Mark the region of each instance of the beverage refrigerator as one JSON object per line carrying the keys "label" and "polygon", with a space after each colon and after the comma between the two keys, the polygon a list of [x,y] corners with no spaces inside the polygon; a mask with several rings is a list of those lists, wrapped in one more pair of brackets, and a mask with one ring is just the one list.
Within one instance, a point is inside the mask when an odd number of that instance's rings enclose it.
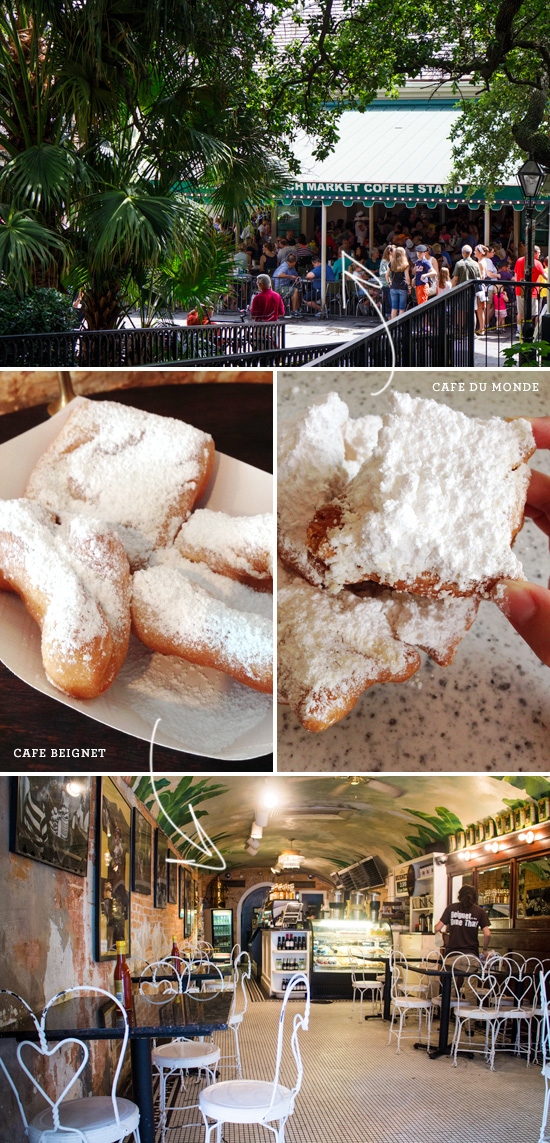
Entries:
{"label": "beverage refrigerator", "polygon": [[213,945],[215,950],[229,955],[234,945],[233,932],[233,913],[231,909],[219,909],[214,908],[205,910],[205,939]]}

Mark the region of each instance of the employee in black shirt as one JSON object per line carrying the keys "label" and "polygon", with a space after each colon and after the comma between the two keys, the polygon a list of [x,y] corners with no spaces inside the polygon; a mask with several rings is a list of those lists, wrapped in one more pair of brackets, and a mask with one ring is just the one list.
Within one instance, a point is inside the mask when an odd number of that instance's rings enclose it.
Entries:
{"label": "employee in black shirt", "polygon": [[491,934],[488,915],[484,909],[477,905],[477,891],[470,885],[465,885],[460,888],[458,895],[458,901],[448,905],[444,911],[440,920],[435,924],[435,933],[447,928],[449,932],[449,939],[444,953],[468,954],[479,956],[479,930],[482,930],[484,939],[482,957],[486,954],[489,946]]}

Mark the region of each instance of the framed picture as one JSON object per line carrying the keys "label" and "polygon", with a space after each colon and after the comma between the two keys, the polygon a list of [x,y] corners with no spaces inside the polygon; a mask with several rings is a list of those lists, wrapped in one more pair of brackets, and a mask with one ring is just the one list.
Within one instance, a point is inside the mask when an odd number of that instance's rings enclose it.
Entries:
{"label": "framed picture", "polygon": [[87,872],[90,809],[91,777],[78,775],[68,776],[61,775],[49,776],[19,775],[11,780],[10,833],[10,848],[13,852],[84,878]]}
{"label": "framed picture", "polygon": [[[168,885],[167,898],[169,904],[174,905],[178,903],[178,871],[180,867],[167,861],[167,877]],[[168,856],[172,858],[176,856],[172,850],[169,849]]]}
{"label": "framed picture", "polygon": [[132,880],[132,890],[144,895],[151,895],[152,845],[152,826],[135,807],[133,811]]}
{"label": "framed picture", "polygon": [[155,841],[154,890],[154,907],[162,909],[166,908],[167,904],[167,859],[168,845],[166,836],[157,828],[155,831]]}
{"label": "framed picture", "polygon": [[96,839],[97,837],[96,932],[97,959],[102,961],[116,958],[116,942],[124,940],[126,956],[131,955],[130,900],[132,809],[111,778],[102,776],[98,781]]}

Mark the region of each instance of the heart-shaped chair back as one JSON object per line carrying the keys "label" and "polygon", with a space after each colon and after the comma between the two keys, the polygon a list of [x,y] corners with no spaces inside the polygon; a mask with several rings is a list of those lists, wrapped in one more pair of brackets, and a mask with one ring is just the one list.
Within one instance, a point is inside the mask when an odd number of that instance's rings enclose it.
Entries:
{"label": "heart-shaped chair back", "polygon": [[219,965],[208,959],[205,953],[199,952],[199,958],[189,963],[188,970],[187,987],[185,991],[195,999],[201,1002],[208,1001],[219,995],[224,989],[225,982],[222,970]]}
{"label": "heart-shaped chair back", "polygon": [[497,991],[497,981],[495,977],[477,970],[472,972],[459,963],[452,965],[453,982],[457,1001],[458,1011],[465,1007],[477,1007],[486,1009],[495,1006]]}
{"label": "heart-shaped chair back", "polygon": [[150,963],[143,970],[140,976],[139,990],[141,995],[150,1003],[160,1005],[187,991],[189,980],[190,965],[179,958],[170,956]]}
{"label": "heart-shaped chair back", "polygon": [[[56,1043],[50,1048],[39,1042],[38,1044],[31,1041],[22,1041],[17,1045],[16,1054],[19,1065],[37,1091],[51,1107],[54,1126],[55,1130],[60,1131],[59,1107],[65,1097],[79,1078],[87,1064],[89,1056],[89,1050],[86,1044],[74,1037],[68,1037]],[[24,1050],[32,1052],[36,1056],[51,1060],[56,1054],[70,1045],[78,1047],[83,1054],[79,1065],[73,1072],[65,1086],[57,1095],[55,1099],[52,1099],[37,1078],[35,1072],[30,1069],[22,1056]],[[65,1068],[69,1066],[66,1060]]]}
{"label": "heart-shaped chair back", "polygon": [[508,976],[498,993],[498,1006],[500,1011],[507,1011],[520,1008],[525,1004],[532,990],[532,981],[530,977],[521,976],[522,975]]}
{"label": "heart-shaped chair back", "polygon": [[[105,989],[90,985],[82,985],[69,988],[55,995],[45,1006],[39,1020],[25,1000],[8,990],[0,990],[0,994],[11,996],[24,1006],[36,1031],[36,1040],[22,1041],[18,1046],[16,1055],[20,1068],[51,1107],[55,1130],[59,1130],[59,1106],[80,1076],[89,1058],[89,1050],[84,1041],[78,1039],[78,1035],[70,1035],[49,1047],[47,1036],[47,1018],[52,1007],[77,995],[92,994],[104,997],[117,1008],[120,1014],[120,1025],[123,1029],[121,1049],[112,1082],[111,1097],[115,1121],[120,1127],[120,1118],[116,1096],[118,1082],[123,1063],[129,1035],[128,1020],[126,1012],[121,1002]],[[82,1059],[56,1100],[52,1100],[22,1057],[23,1050],[30,1050],[47,1060],[53,1057],[66,1045],[77,1046],[82,1050]],[[23,1121],[26,1133],[28,1133],[28,1124],[16,1083],[0,1057],[0,1065],[15,1095]]]}

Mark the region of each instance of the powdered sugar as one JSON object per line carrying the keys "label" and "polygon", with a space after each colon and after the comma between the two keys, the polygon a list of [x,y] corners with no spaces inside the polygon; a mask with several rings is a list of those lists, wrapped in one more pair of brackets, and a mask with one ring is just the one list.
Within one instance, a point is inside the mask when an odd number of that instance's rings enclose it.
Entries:
{"label": "powdered sugar", "polygon": [[176,539],[176,546],[186,557],[205,560],[212,567],[229,567],[254,579],[273,578],[273,514],[243,516],[231,516],[226,513],[212,511],[208,509],[199,509],[193,513],[181,529]]}
{"label": "powdered sugar", "polygon": [[176,657],[159,654],[150,650],[132,636],[127,657],[115,684],[120,702],[134,710],[137,717],[144,718],[152,724],[160,717],[160,734],[171,736],[176,743],[184,743],[187,751],[205,754],[205,744],[212,755],[217,756],[263,723],[271,710],[272,698],[245,686],[219,671],[199,667]]}
{"label": "powdered sugar", "polygon": [[420,591],[419,582],[428,573],[437,586],[452,586],[460,592],[482,591],[498,578],[520,578],[523,571],[510,546],[515,531],[520,526],[530,473],[524,461],[535,448],[529,422],[471,418],[438,403],[393,392],[390,398],[392,413],[384,417],[375,450],[337,502],[341,524],[327,529],[326,541],[317,551],[328,567],[326,580],[336,592],[344,585],[377,575],[385,584],[407,584]]}
{"label": "powdered sugar", "polygon": [[57,648],[60,656],[70,661],[87,649],[94,640],[104,641],[108,636],[108,628],[104,614],[76,566],[76,562],[64,537],[48,511],[27,500],[0,501],[0,532],[2,536],[1,568],[8,581],[24,583],[29,591],[46,601],[47,615],[44,625],[46,635]]}
{"label": "powdered sugar", "polygon": [[279,696],[304,718],[311,703],[318,715],[329,718],[336,694],[344,694],[356,688],[360,690],[381,679],[403,675],[421,662],[417,653],[395,638],[382,601],[375,598],[360,599],[348,591],[334,597],[296,577],[286,575],[278,590],[278,674]]}
{"label": "powdered sugar", "polygon": [[425,650],[441,665],[447,665],[452,661],[456,648],[475,620],[479,604],[477,599],[470,597],[444,596],[434,599],[388,589],[377,592],[376,596],[380,602],[394,635],[402,641]]}
{"label": "powdered sugar", "polygon": [[210,436],[182,422],[148,413],[113,402],[82,401],[69,417],[62,431],[34,468],[25,493],[57,512],[70,511],[97,517],[123,530],[130,528],[133,549],[140,547],[138,535],[153,546],[173,538],[192,506],[196,490],[203,477],[212,443]]}
{"label": "powdered sugar", "polygon": [[238,611],[254,613],[269,620],[273,620],[273,598],[270,594],[260,593],[236,580],[213,571],[206,564],[189,560],[183,557],[176,547],[159,550],[153,554],[149,563],[150,567],[162,566],[176,569],[179,573],[206,590],[217,600]]}
{"label": "powdered sugar", "polygon": [[94,697],[108,686],[116,674],[126,651],[130,623],[129,600],[129,568],[124,552],[118,540],[100,522],[75,518],[66,526],[60,526],[45,508],[28,500],[0,501],[0,567],[5,580],[20,593],[30,613],[42,628],[41,646],[44,669],[50,682],[62,691],[84,698]]}
{"label": "powdered sugar", "polygon": [[279,549],[282,558],[314,584],[322,584],[323,576],[308,556],[307,547],[307,527],[317,508],[339,492],[351,477],[368,454],[377,436],[381,421],[379,417],[365,417],[354,421],[350,420],[348,407],[334,391],[321,397],[305,413],[280,426],[278,452],[278,515]]}
{"label": "powdered sugar", "polygon": [[229,672],[234,673],[242,669],[252,677],[269,669],[272,661],[273,633],[271,621],[255,613],[239,611],[216,598],[214,594],[192,580],[182,569],[159,565],[137,572],[133,578],[132,601],[132,612],[134,619],[159,632],[176,647],[180,647],[185,658],[187,648],[213,647]]}

